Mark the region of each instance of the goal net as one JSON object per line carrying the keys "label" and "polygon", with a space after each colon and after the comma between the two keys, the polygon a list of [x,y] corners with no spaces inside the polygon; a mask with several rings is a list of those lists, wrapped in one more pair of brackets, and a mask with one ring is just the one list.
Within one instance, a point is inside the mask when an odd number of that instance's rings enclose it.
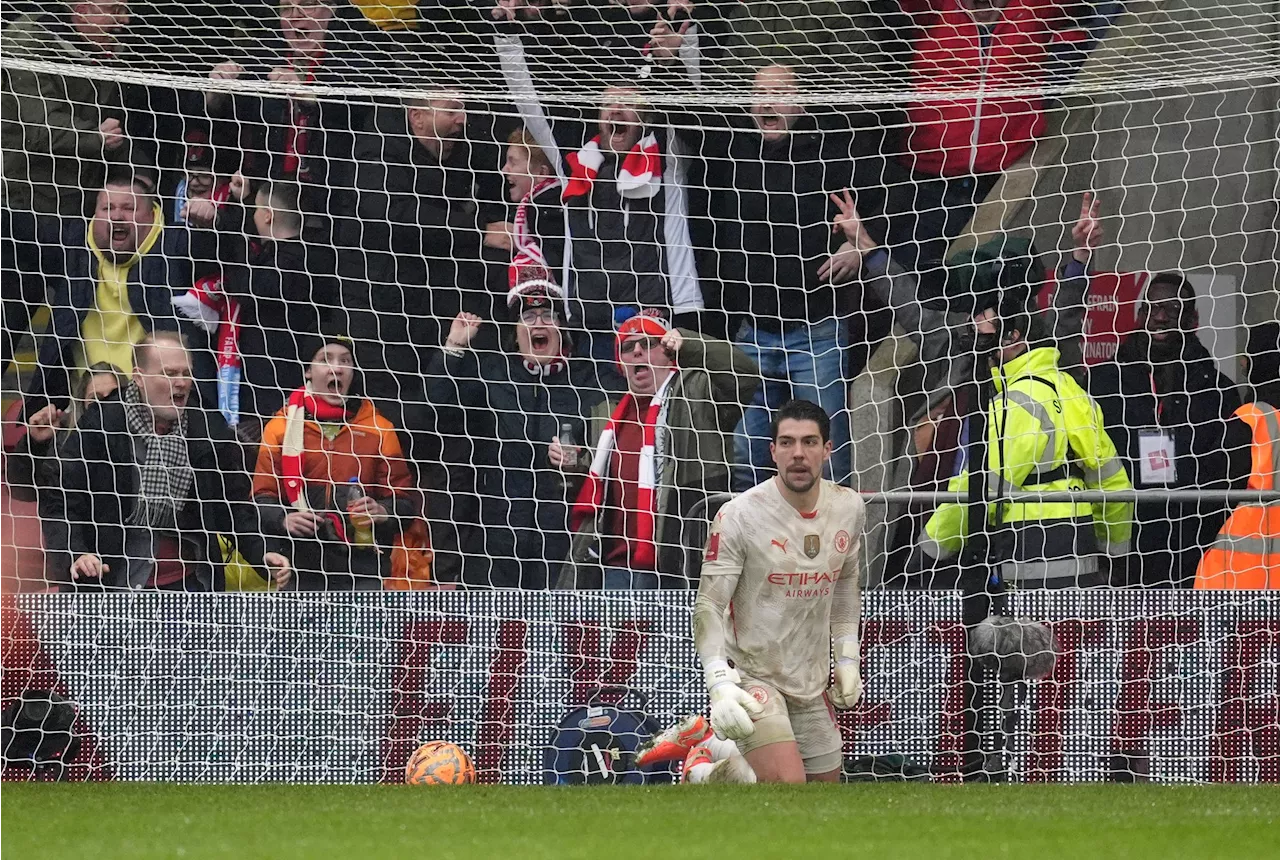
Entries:
{"label": "goal net", "polygon": [[826,476],[864,496],[866,526],[765,543],[779,599],[822,602],[829,569],[855,557],[863,585],[860,704],[837,715],[848,777],[1044,781],[1280,781],[1280,620],[1279,407],[1280,6],[1275,2],[1007,0],[562,0],[71,3],[0,3],[4,384],[3,677],[5,778],[396,782],[419,744],[446,739],[468,752],[481,782],[671,782],[680,762],[640,771],[632,757],[643,736],[707,705],[689,617],[716,512],[787,462],[770,422],[790,399],[812,401],[830,418]]}

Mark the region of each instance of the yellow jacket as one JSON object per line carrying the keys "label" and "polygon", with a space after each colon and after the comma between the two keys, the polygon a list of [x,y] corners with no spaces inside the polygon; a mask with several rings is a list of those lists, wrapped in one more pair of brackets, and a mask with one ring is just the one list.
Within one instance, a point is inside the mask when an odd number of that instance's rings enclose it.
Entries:
{"label": "yellow jacket", "polygon": [[[987,416],[989,497],[1002,493],[1018,490],[1060,491],[1085,489],[1120,491],[1132,488],[1129,479],[1103,424],[1099,406],[1072,378],[1058,368],[1059,352],[1052,348],[1033,349],[992,372],[997,392]],[[1023,566],[1022,578],[1048,578],[1077,572],[1080,556],[1091,548],[1117,557],[1128,552],[1134,511],[1131,503],[1004,502],[1000,520],[1014,529],[1017,548],[1013,562]],[[967,505],[950,503],[941,505],[927,523],[919,543],[925,554],[938,559],[959,552],[968,533]],[[1062,526],[1056,533],[1049,529],[1018,531],[1019,524],[1061,522]],[[950,491],[967,492],[969,478],[967,470],[950,480]],[[1092,518],[1093,539],[1066,525]],[[1044,567],[1044,560],[1063,559],[1063,572]],[[1041,571],[1028,574],[1027,563],[1043,565]],[[989,522],[995,522],[996,502],[988,510]]]}

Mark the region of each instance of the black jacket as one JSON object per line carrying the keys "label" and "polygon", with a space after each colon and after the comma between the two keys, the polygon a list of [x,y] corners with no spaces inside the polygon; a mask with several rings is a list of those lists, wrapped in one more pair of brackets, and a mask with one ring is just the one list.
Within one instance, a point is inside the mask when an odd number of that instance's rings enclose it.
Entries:
{"label": "black jacket", "polygon": [[[1135,489],[1165,488],[1210,490],[1243,489],[1250,467],[1248,429],[1231,415],[1241,402],[1236,386],[1219,371],[1211,354],[1194,335],[1186,340],[1179,359],[1153,364],[1147,359],[1148,336],[1140,332],[1131,336],[1120,348],[1113,361],[1090,369],[1088,390],[1102,409],[1105,428],[1125,463]],[[1150,502],[1136,505],[1133,552],[1128,562],[1130,583],[1190,585],[1204,548],[1213,542],[1231,507],[1217,500],[1196,503]],[[1159,428],[1172,436],[1176,454],[1176,483],[1169,485],[1143,485],[1139,442],[1142,428]]]}
{"label": "black jacket", "polygon": [[[239,349],[241,356],[240,415],[256,417],[263,424],[282,408],[288,394],[303,384],[303,371],[312,356],[305,353],[315,347],[315,337],[327,329],[336,314],[337,291],[332,250],[300,239],[244,241],[242,207],[227,205],[227,222],[218,224],[224,231],[224,292],[241,306]],[[216,343],[211,338],[212,355],[216,356]]]}
{"label": "black jacket", "polygon": [[54,456],[61,442],[66,435],[66,431],[57,430],[54,439],[43,443],[34,443],[29,434],[24,434],[18,441],[13,450],[5,453],[5,477],[8,493],[15,500],[25,502],[37,502],[45,489],[57,485]]}
{"label": "black jacket", "polygon": [[[69,431],[58,429],[54,439],[44,443],[34,443],[29,434],[24,434],[13,450],[4,455],[6,488],[13,499],[24,502],[36,502],[45,547],[49,549],[66,545],[68,524],[63,516],[63,505],[60,498],[61,490],[62,461],[59,456],[69,436]],[[46,581],[50,583],[64,583],[69,581],[69,561],[63,566],[61,555],[46,553]]]}
{"label": "black jacket", "polygon": [[432,402],[462,405],[466,416],[466,434],[471,442],[480,527],[470,545],[465,547],[464,580],[470,584],[544,589],[548,584],[548,564],[554,569],[566,558],[569,549],[568,512],[582,478],[574,475],[567,480],[547,462],[549,442],[560,435],[562,424],[572,424],[574,440],[584,446],[595,438],[590,421],[603,417],[605,399],[587,360],[571,359],[566,370],[541,379],[528,373],[520,356],[479,360],[474,350],[467,350],[460,358],[437,351],[428,367],[428,393]]}
{"label": "black jacket", "polygon": [[[571,292],[581,303],[581,321],[589,331],[610,331],[614,325],[614,307],[619,306],[671,308],[675,302],[668,282],[670,249],[666,240],[665,221],[668,211],[667,195],[671,192],[667,184],[651,199],[623,199],[616,186],[623,159],[607,154],[589,193],[566,201],[571,236],[575,285]],[[561,133],[565,123],[558,123],[553,127],[565,153],[576,152],[594,133]],[[660,147],[666,152],[665,136],[659,132]]]}
{"label": "black jacket", "polygon": [[[69,523],[66,545],[49,548],[68,569],[75,558],[87,553],[97,554],[110,569],[102,584],[107,587],[126,587],[125,522],[137,503],[138,472],[133,437],[129,431],[123,402],[116,396],[92,406],[61,448],[63,494],[53,497],[59,510],[51,512]],[[207,586],[222,591],[224,566],[217,540],[219,533],[231,539],[247,562],[261,568],[264,549],[263,533],[255,505],[250,500],[250,479],[240,466],[242,456],[221,422],[208,418],[198,409],[188,408],[187,450],[195,478],[188,503],[179,514],[175,530],[184,540],[194,538],[199,556],[189,561],[208,562],[213,575]]]}
{"label": "black jacket", "polygon": [[376,399],[404,399],[400,384],[379,371],[392,370],[413,385],[426,358],[415,345],[440,343],[440,332],[461,309],[488,315],[490,297],[485,290],[481,251],[484,225],[505,219],[495,148],[458,140],[443,163],[410,135],[405,108],[397,106],[379,110],[372,128],[360,136],[356,149],[354,217],[341,218],[337,226],[342,303],[348,317],[348,333],[366,346],[359,359],[367,377],[367,392]]}
{"label": "black jacket", "polygon": [[[367,101],[349,98],[321,98],[312,100],[237,94],[210,112],[216,149],[242,149],[246,154],[241,169],[248,177],[296,181],[301,185],[300,203],[304,212],[328,215],[345,208],[341,184],[333,179],[350,167],[356,132],[365,125],[369,112]],[[331,20],[323,60],[312,72],[312,82],[320,86],[374,86],[404,82],[397,43],[369,22],[352,6],[340,3],[338,14]],[[238,58],[246,68],[246,77],[266,80],[272,68],[289,63],[289,47],[278,35],[257,48],[253,54]],[[295,113],[305,131],[305,143],[297,142],[297,159],[286,156],[286,143],[295,133]],[[312,219],[312,225],[328,227],[322,219]]]}
{"label": "black jacket", "polygon": [[831,222],[836,210],[828,195],[852,187],[859,212],[878,241],[884,240],[885,229],[875,219],[883,212],[885,186],[900,179],[901,169],[878,153],[880,137],[872,130],[855,132],[833,115],[821,122],[806,114],[783,140],[766,143],[748,116],[677,119],[682,132],[706,160],[706,183],[709,193],[709,243],[718,257],[717,269],[725,310],[751,313],[776,329],[778,322],[817,322],[848,310],[847,291],[818,280],[819,268],[844,240],[832,234]]}

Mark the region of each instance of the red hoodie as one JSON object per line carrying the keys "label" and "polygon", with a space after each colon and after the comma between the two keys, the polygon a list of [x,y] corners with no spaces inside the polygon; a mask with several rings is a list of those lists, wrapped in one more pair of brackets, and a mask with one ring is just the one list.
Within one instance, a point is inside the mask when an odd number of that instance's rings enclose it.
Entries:
{"label": "red hoodie", "polygon": [[1030,89],[1042,85],[1048,45],[1054,40],[1076,36],[1061,31],[1066,20],[1059,5],[1048,0],[1009,0],[984,49],[979,26],[957,0],[940,0],[935,15],[915,45],[912,67],[913,87],[916,91],[990,93],[973,98],[916,102],[907,107],[912,128],[906,158],[910,169],[932,175],[951,176],[1000,172],[1021,158],[1045,129],[1042,97],[999,97],[999,90]]}

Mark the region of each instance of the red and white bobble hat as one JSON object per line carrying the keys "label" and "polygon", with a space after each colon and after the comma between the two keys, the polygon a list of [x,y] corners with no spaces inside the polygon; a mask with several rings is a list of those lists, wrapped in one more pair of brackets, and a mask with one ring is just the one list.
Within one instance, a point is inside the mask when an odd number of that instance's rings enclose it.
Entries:
{"label": "red and white bobble hat", "polygon": [[558,304],[563,301],[564,295],[562,290],[550,277],[544,268],[533,266],[523,268],[521,280],[507,292],[507,305],[517,316],[526,310],[544,308],[558,309]]}

